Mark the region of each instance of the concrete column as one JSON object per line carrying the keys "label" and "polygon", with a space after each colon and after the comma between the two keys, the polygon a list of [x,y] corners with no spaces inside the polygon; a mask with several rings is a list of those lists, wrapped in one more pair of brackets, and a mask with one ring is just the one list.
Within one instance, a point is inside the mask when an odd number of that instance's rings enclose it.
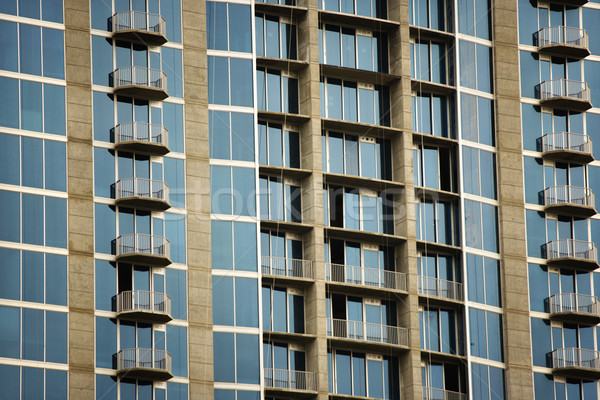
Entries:
{"label": "concrete column", "polygon": [[530,340],[526,251],[526,234],[524,214],[521,125],[520,117],[518,44],[517,29],[517,2],[495,1],[493,5],[494,62],[494,69],[496,100],[496,115],[498,182],[500,207],[499,212],[499,235],[500,239],[503,304],[505,312],[504,319],[504,356],[507,368],[506,375],[506,399],[533,398]]}
{"label": "concrete column", "polygon": [[183,41],[183,61],[185,112],[186,188],[187,226],[188,288],[189,357],[190,398],[213,398],[212,291],[210,222],[210,185],[207,72],[206,41],[206,8],[204,0],[182,0]]}
{"label": "concrete column", "polygon": [[67,138],[68,212],[68,235],[69,241],[68,276],[69,332],[69,398],[74,400],[94,398],[95,381],[94,376],[94,342],[94,260],[93,171],[91,65],[89,0],[64,0],[65,29],[66,81]]}

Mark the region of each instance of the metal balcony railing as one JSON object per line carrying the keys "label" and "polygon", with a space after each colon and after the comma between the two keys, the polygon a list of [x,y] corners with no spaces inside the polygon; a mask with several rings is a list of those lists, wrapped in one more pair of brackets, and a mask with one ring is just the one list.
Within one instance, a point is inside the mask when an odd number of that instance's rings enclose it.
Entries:
{"label": "metal balcony railing", "polygon": [[542,152],[557,151],[573,151],[582,152],[590,154],[593,154],[592,144],[592,140],[588,135],[566,132],[548,133],[542,137]]}
{"label": "metal balcony railing", "polygon": [[142,31],[161,35],[165,35],[166,31],[166,24],[165,20],[161,15],[139,11],[122,11],[113,15],[112,20],[112,31],[116,32],[134,30]]}
{"label": "metal balcony railing", "polygon": [[154,180],[143,178],[126,178],[120,180],[115,183],[115,198],[116,200],[133,197],[142,197],[159,201],[168,202],[169,200],[169,187],[164,181]]}
{"label": "metal balcony railing", "polygon": [[566,26],[554,26],[550,27],[545,27],[537,32],[538,44],[539,47],[559,45],[564,45],[580,47],[587,49],[589,48],[589,38],[587,32],[583,29]]}
{"label": "metal balcony railing", "polygon": [[160,350],[141,348],[131,348],[122,350],[117,353],[117,369],[122,370],[139,368],[148,369],[163,370],[171,372],[172,361],[171,356],[166,350]]}
{"label": "metal balcony railing", "polygon": [[117,295],[117,313],[135,311],[145,311],[159,313],[171,314],[171,299],[167,294],[163,293],[139,290],[133,291],[123,291]]}
{"label": "metal balcony railing", "polygon": [[165,73],[160,70],[143,67],[132,66],[130,67],[125,67],[119,68],[113,72],[113,86],[116,90],[121,87],[134,86],[140,86],[167,91],[167,78]]}
{"label": "metal balcony railing", "polygon": [[585,188],[567,185],[563,185],[559,186],[555,186],[549,187],[544,190],[544,206],[550,206],[562,204],[570,204],[580,206],[594,207],[595,203],[594,194],[590,188]]}
{"label": "metal balcony railing", "polygon": [[409,336],[408,329],[400,327],[357,321],[327,318],[327,336],[332,337],[361,340],[380,343],[404,346],[409,347]]}
{"label": "metal balcony railing", "polygon": [[600,317],[600,309],[599,304],[600,300],[595,296],[573,293],[560,293],[554,295],[549,298],[549,308],[551,314],[572,313],[588,314]]}
{"label": "metal balcony railing", "polygon": [[584,82],[564,79],[558,79],[554,80],[549,80],[545,81],[540,84],[540,99],[543,101],[558,97],[565,97],[577,100],[590,102],[591,96],[588,84]]}
{"label": "metal balcony railing", "polygon": [[455,392],[437,388],[423,387],[423,400],[466,400],[468,399],[467,395],[463,393]]}
{"label": "metal balcony railing", "polygon": [[590,242],[572,239],[559,239],[548,242],[546,246],[547,259],[550,260],[560,258],[574,258],[588,260],[592,262],[597,261],[597,246],[592,242]]}
{"label": "metal balcony railing", "polygon": [[116,255],[118,256],[130,254],[144,254],[170,258],[170,242],[166,237],[149,235],[147,234],[136,233],[134,234],[125,234],[116,238]]}
{"label": "metal balcony railing", "polygon": [[552,366],[554,369],[567,368],[579,368],[590,369],[600,371],[600,352],[598,351],[572,347],[570,348],[559,348],[552,351]]}
{"label": "metal balcony railing", "polygon": [[419,275],[418,278],[418,290],[419,294],[444,298],[452,300],[462,301],[463,299],[462,283]]}
{"label": "metal balcony railing", "polygon": [[119,123],[114,129],[114,138],[115,144],[131,141],[138,141],[151,144],[168,146],[168,130],[162,125],[137,122]]}
{"label": "metal balcony railing", "polygon": [[313,279],[313,272],[312,261],[308,260],[266,256],[262,256],[261,262],[262,272],[263,275],[270,275],[300,278]]}
{"label": "metal balcony railing", "polygon": [[282,369],[264,368],[264,386],[268,388],[272,388],[294,390],[313,391],[317,391],[316,376],[315,372],[299,371]]}
{"label": "metal balcony railing", "polygon": [[326,263],[326,281],[367,286],[372,287],[407,291],[406,274],[400,272],[357,266],[352,266],[330,263]]}

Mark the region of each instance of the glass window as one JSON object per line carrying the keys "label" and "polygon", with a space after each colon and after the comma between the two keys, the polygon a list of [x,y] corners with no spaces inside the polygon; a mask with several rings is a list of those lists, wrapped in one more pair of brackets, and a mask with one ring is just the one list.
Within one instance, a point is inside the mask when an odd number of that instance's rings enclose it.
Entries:
{"label": "glass window", "polygon": [[26,81],[21,81],[21,129],[42,132],[42,127],[43,123],[42,118],[42,85],[41,83]]}
{"label": "glass window", "polygon": [[164,0],[160,2],[160,14],[164,17],[167,22],[166,27],[166,34],[168,41],[172,42],[181,43],[181,17],[182,13],[180,0],[164,1]]}
{"label": "glass window", "polygon": [[231,105],[238,106],[253,107],[253,84],[252,61],[250,60],[230,58],[231,76]]}
{"label": "glass window", "polygon": [[0,77],[0,102],[3,106],[0,109],[0,125],[2,126],[19,129],[19,81],[15,79]]}
{"label": "glass window", "polygon": [[[0,69],[9,71],[18,72],[18,54],[17,23],[6,21],[0,21],[0,50],[1,57],[0,58]],[[0,5],[0,12],[2,12],[1,7]]]}
{"label": "glass window", "polygon": [[65,87],[53,85],[48,84],[44,84],[44,132],[53,134],[66,135]]}
{"label": "glass window", "polygon": [[[163,114],[163,124],[168,131],[169,139],[168,146],[169,144],[170,151],[182,153],[184,152],[184,130],[183,109],[183,105],[163,102],[162,112]],[[156,123],[154,120],[152,123]]]}
{"label": "glass window", "polygon": [[188,375],[187,369],[188,359],[187,361],[188,355],[187,345],[188,341],[187,334],[187,328],[178,326],[170,326],[167,332],[166,338],[167,348],[166,350],[172,355],[172,372],[174,376],[187,377]]}
{"label": "glass window", "polygon": [[167,268],[165,271],[166,291],[170,298],[172,303],[171,308],[172,316],[177,319],[187,319],[187,297],[186,293],[187,289],[186,278],[186,272],[184,271]]}
{"label": "glass window", "polygon": [[41,54],[42,54],[41,47],[41,28],[33,25],[19,24],[20,66],[20,72],[35,75],[42,75]]}
{"label": "glass window", "polygon": [[207,44],[208,49],[224,50],[228,50],[227,19],[227,3],[215,2],[206,2],[207,30]]}
{"label": "glass window", "polygon": [[47,77],[59,79],[64,79],[64,35],[63,31],[49,28],[42,28],[43,42],[43,75]]}
{"label": "glass window", "polygon": [[92,60],[93,80],[93,84],[107,86],[111,86],[110,77],[113,71],[113,51],[112,40],[102,37],[96,36],[92,36]]}
{"label": "glass window", "polygon": [[3,322],[0,326],[0,356],[10,358],[20,358],[20,343],[21,333],[20,308],[0,306],[0,317]]}

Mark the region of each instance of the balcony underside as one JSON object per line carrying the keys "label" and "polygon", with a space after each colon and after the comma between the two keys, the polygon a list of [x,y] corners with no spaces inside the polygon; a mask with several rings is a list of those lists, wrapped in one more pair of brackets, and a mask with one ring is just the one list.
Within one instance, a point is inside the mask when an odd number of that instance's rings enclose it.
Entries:
{"label": "balcony underside", "polygon": [[127,141],[120,142],[115,144],[115,149],[133,152],[145,153],[145,154],[161,156],[166,154],[170,152],[170,150],[167,146],[163,144],[153,143],[145,141],[135,140]]}
{"label": "balcony underside", "polygon": [[355,350],[360,349],[361,351],[379,353],[391,354],[398,355],[404,353],[409,350],[409,347],[396,344],[382,343],[372,341],[353,339],[332,336],[328,336],[327,339],[328,343],[335,344],[335,348],[338,349]]}
{"label": "balcony underside", "polygon": [[566,268],[572,268],[583,269],[591,271],[598,268],[598,264],[596,260],[587,259],[583,258],[569,257],[557,257],[547,260],[547,265]]}
{"label": "balcony underside", "polygon": [[586,164],[594,161],[594,157],[591,153],[566,149],[562,149],[558,150],[554,150],[548,151],[542,153],[542,158],[555,161],[574,162],[580,164]]}
{"label": "balcony underside", "polygon": [[120,40],[131,41],[143,43],[148,45],[159,46],[167,42],[168,40],[164,34],[135,29],[126,29],[124,30],[120,30],[113,33],[113,38]]}
{"label": "balcony underside", "polygon": [[167,256],[161,255],[156,255],[145,253],[136,253],[132,252],[132,253],[121,254],[116,257],[119,262],[125,262],[135,264],[145,264],[161,266],[166,266],[171,264],[172,262]]}
{"label": "balcony underside", "polygon": [[115,200],[115,203],[120,206],[129,207],[141,208],[155,210],[160,211],[164,211],[170,208],[171,206],[168,201],[160,199],[154,199],[149,197],[141,196],[132,196],[130,197],[123,197]]}
{"label": "balcony underside", "polygon": [[153,100],[158,100],[158,101],[166,99],[168,97],[168,93],[165,89],[149,87],[150,86],[134,85],[125,85],[114,88],[114,93],[118,95],[143,98]]}
{"label": "balcony underside", "polygon": [[450,298],[446,297],[438,296],[419,292],[419,302],[425,304],[431,305],[448,306],[455,307],[463,303],[463,301]]}
{"label": "balcony underside", "polygon": [[117,314],[117,318],[123,319],[148,322],[162,324],[166,323],[172,320],[172,316],[164,312],[160,312],[147,310],[132,310],[130,311],[122,311]]}
{"label": "balcony underside", "polygon": [[557,204],[552,204],[544,206],[544,211],[554,213],[567,215],[584,218],[590,217],[596,214],[596,209],[592,206],[582,205],[571,203],[559,203]]}
{"label": "balcony underside", "polygon": [[600,323],[600,315],[593,314],[589,313],[577,312],[572,312],[559,312],[550,314],[550,318],[554,320],[572,323],[582,323],[591,325],[595,325]]}
{"label": "balcony underside", "polygon": [[301,398],[299,399],[308,398],[312,398],[317,396],[317,391],[299,389],[283,388],[271,387],[265,386],[264,389],[265,393],[269,393],[273,395],[279,396],[283,395],[290,398]]}
{"label": "balcony underside", "polygon": [[556,96],[540,100],[540,104],[544,106],[581,112],[589,110],[593,106],[589,100],[579,99],[573,97],[563,96]]}
{"label": "balcony underside", "polygon": [[573,58],[578,58],[576,59],[584,58],[591,54],[587,48],[580,46],[571,45],[567,44],[558,43],[556,44],[552,44],[539,47],[538,51],[543,54]]}
{"label": "balcony underside", "polygon": [[326,286],[329,290],[333,289],[334,291],[353,295],[370,296],[376,297],[387,296],[391,294],[404,295],[408,293],[406,290],[396,289],[392,287],[383,287],[360,284],[356,284],[341,282],[326,281]]}
{"label": "balcony underside", "polygon": [[553,368],[551,373],[558,375],[569,377],[584,379],[588,379],[595,380],[600,379],[600,370],[598,369],[579,367],[562,367],[558,368]]}
{"label": "balcony underside", "polygon": [[174,375],[165,369],[149,368],[136,367],[134,368],[117,370],[117,375],[132,379],[148,380],[157,381],[165,381],[171,379]]}

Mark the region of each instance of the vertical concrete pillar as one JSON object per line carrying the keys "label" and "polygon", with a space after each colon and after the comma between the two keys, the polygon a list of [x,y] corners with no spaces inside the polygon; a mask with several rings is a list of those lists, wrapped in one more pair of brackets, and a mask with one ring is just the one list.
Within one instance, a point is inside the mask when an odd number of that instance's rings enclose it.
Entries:
{"label": "vertical concrete pillar", "polygon": [[505,312],[503,329],[506,370],[506,399],[533,398],[529,323],[526,248],[526,233],[524,215],[524,200],[522,180],[522,148],[519,92],[519,73],[517,25],[517,2],[495,1],[493,5],[494,65],[494,79],[496,98],[496,115],[498,182],[500,207],[499,212],[499,235],[500,239],[503,304]]}

